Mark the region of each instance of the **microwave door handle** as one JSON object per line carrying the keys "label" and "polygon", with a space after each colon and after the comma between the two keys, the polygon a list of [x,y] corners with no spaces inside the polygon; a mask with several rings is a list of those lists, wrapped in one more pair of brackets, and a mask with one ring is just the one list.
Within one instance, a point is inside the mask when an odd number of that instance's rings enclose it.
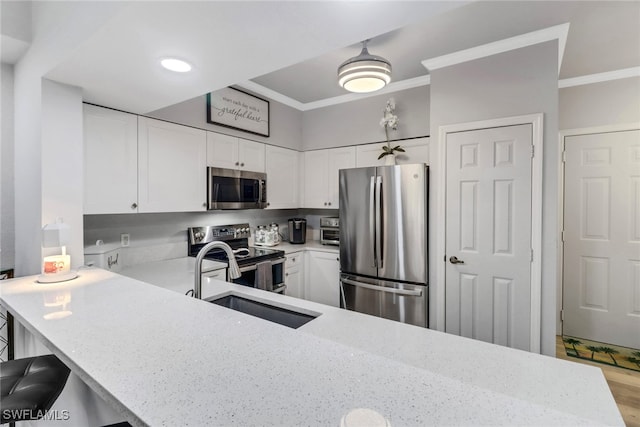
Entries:
{"label": "microwave door handle", "polygon": [[265,184],[265,180],[259,180],[258,183],[259,190],[258,191],[258,201],[259,203],[263,202],[263,191]]}
{"label": "microwave door handle", "polygon": [[371,241],[373,245],[373,267],[377,269],[377,252],[375,226],[376,228],[375,219],[375,176],[371,176],[370,180],[369,195],[369,236]]}

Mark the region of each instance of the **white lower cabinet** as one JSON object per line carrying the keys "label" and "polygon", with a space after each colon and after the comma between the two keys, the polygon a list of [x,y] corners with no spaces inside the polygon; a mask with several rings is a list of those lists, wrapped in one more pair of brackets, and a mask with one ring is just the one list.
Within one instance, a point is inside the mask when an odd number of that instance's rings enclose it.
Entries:
{"label": "white lower cabinet", "polygon": [[306,277],[304,289],[304,298],[312,301],[337,307],[339,307],[340,292],[339,291],[339,281],[340,267],[338,254],[332,252],[312,251],[310,250],[306,252]]}
{"label": "white lower cabinet", "polygon": [[304,273],[305,269],[304,262],[304,252],[296,252],[286,255],[285,270],[285,283],[286,287],[285,291],[285,295],[300,298],[304,298]]}

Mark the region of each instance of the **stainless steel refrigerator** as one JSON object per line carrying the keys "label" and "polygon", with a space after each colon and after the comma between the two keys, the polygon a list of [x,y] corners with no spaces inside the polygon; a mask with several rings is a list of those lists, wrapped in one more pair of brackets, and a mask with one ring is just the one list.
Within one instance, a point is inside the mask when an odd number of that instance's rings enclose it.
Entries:
{"label": "stainless steel refrigerator", "polygon": [[339,170],[339,190],[340,196],[339,221],[340,227],[341,307],[351,310],[428,328],[428,222],[428,166],[421,164],[372,167]]}

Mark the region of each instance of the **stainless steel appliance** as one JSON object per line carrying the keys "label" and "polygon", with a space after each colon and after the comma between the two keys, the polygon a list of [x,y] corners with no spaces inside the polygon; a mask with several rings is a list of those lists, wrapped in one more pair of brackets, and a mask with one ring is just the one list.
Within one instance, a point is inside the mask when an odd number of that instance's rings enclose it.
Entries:
{"label": "stainless steel appliance", "polygon": [[428,328],[428,264],[427,227],[428,205],[428,166],[421,164],[412,164],[339,170],[340,207],[339,212],[340,234],[341,304],[343,308]]}
{"label": "stainless steel appliance", "polygon": [[266,173],[207,167],[207,201],[209,210],[234,209],[257,209],[266,208],[267,202]]}
{"label": "stainless steel appliance", "polygon": [[321,244],[330,245],[339,245],[339,217],[321,217],[320,220],[320,238]]}
{"label": "stainless steel appliance", "polygon": [[293,218],[288,220],[288,225],[289,243],[296,244],[304,244],[306,241],[306,219],[302,218]]}
{"label": "stainless steel appliance", "polygon": [[[232,248],[241,273],[239,278],[230,280],[234,283],[280,293],[284,292],[285,288],[284,277],[284,269],[285,255],[284,251],[264,248],[249,247],[248,240],[250,233],[249,223],[232,225],[216,226],[194,227],[188,229],[188,255],[195,257],[206,244],[215,241],[224,241]],[[218,250],[214,249],[204,258],[224,262],[228,261],[227,255],[222,249]]]}

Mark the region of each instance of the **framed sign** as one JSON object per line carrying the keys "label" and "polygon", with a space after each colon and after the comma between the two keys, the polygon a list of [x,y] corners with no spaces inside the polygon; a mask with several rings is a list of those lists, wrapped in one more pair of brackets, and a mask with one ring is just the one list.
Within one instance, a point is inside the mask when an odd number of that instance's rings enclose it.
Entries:
{"label": "framed sign", "polygon": [[207,122],[213,124],[241,130],[247,132],[263,136],[269,137],[269,101],[257,97],[234,88],[227,88],[213,92],[207,94]]}

